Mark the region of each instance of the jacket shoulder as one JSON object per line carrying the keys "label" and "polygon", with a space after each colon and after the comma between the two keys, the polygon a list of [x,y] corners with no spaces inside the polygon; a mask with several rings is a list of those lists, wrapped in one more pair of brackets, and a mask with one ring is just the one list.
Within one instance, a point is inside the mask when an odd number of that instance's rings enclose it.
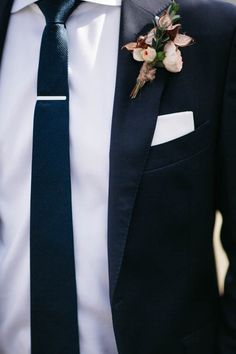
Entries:
{"label": "jacket shoulder", "polygon": [[198,27],[200,31],[204,30],[206,34],[223,35],[227,34],[232,36],[236,29],[236,5],[232,3],[221,0],[176,0],[180,5],[182,16],[187,18],[189,23],[193,22],[191,26]]}

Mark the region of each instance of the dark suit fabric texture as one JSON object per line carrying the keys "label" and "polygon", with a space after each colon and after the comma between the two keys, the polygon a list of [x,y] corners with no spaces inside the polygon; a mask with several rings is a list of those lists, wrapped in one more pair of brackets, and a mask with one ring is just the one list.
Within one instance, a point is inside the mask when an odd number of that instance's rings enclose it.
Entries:
{"label": "dark suit fabric texture", "polygon": [[[140,63],[134,61],[127,51],[119,50],[117,76],[110,149],[110,168],[108,237],[110,295],[114,328],[119,354],[236,354],[236,37],[236,6],[213,0],[179,0],[183,31],[195,38],[195,44],[182,50],[184,68],[180,74],[172,74],[160,68],[154,82],[146,85],[135,100],[130,100],[129,95],[140,68]],[[150,27],[154,13],[159,14],[171,4],[169,0],[123,0],[122,9],[119,47],[136,39],[138,34],[145,34]],[[185,136],[157,146],[151,146],[158,115],[185,111],[194,111],[195,131]],[[217,209],[223,214],[222,241],[230,262],[225,284],[224,296],[219,296],[213,247],[213,229]],[[0,0],[0,50],[4,51],[4,41],[11,4],[6,0]]]}

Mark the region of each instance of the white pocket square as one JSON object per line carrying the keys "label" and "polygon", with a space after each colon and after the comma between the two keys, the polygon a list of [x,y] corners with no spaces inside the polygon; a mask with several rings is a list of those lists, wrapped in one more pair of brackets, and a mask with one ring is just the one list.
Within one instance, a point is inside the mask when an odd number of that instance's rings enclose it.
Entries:
{"label": "white pocket square", "polygon": [[183,112],[175,113],[171,114],[161,115],[158,117],[156,126],[151,146],[159,145],[178,138],[188,134],[195,130],[194,121],[194,116],[192,111],[187,111]]}

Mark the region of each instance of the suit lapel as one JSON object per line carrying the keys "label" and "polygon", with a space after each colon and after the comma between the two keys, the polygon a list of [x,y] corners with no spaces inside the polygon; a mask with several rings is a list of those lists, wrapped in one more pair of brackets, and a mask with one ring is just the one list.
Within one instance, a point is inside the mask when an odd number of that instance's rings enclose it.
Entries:
{"label": "suit lapel", "polygon": [[170,0],[145,1],[139,0],[123,0],[121,19],[120,38],[116,87],[111,138],[110,157],[110,175],[109,198],[108,225],[108,243],[109,265],[110,297],[112,299],[120,271],[135,200],[141,178],[145,165],[152,139],[159,111],[160,101],[167,77],[167,73],[163,70],[159,70],[156,80],[152,83],[145,86],[139,96],[134,100],[129,100],[129,95],[138,75],[140,67],[140,63],[134,61],[131,54],[124,50],[120,50],[125,43],[135,40],[138,34],[147,32],[148,25],[152,24],[153,15],[159,13],[170,4]]}
{"label": "suit lapel", "polygon": [[8,24],[9,20],[11,7],[13,2],[13,0],[0,0],[0,64],[2,58],[3,48],[5,40],[7,29]]}

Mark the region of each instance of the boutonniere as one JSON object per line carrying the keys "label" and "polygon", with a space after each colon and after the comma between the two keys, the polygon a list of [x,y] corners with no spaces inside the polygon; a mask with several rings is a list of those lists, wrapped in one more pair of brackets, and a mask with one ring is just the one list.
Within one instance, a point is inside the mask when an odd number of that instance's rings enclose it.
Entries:
{"label": "boutonniere", "polygon": [[132,53],[135,61],[143,62],[140,72],[137,78],[136,84],[131,93],[130,97],[134,99],[145,84],[154,80],[156,76],[158,68],[165,68],[168,72],[177,73],[181,71],[183,67],[183,62],[181,53],[179,48],[188,46],[194,42],[193,38],[180,32],[181,27],[180,20],[181,18],[179,14],[179,5],[173,0],[171,4],[165,12],[159,17],[155,15],[153,21],[154,27],[145,35],[139,36],[136,42],[132,42],[125,45],[121,48],[125,48]]}

